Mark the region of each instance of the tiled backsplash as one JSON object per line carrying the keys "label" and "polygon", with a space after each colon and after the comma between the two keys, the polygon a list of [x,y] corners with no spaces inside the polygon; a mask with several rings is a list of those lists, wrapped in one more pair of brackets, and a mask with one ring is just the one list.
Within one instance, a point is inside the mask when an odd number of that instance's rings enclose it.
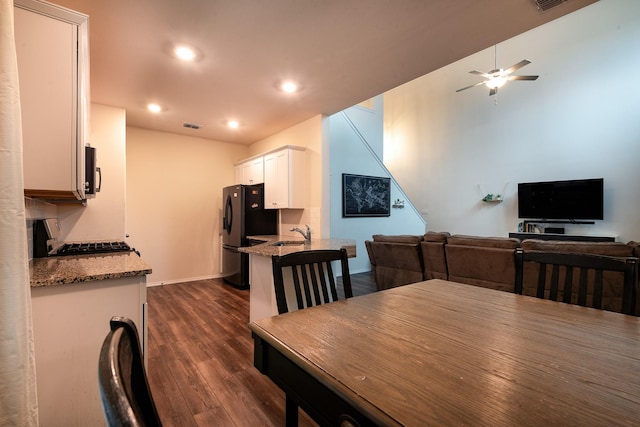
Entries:
{"label": "tiled backsplash", "polygon": [[280,234],[285,235],[292,235],[299,236],[296,232],[290,232],[291,228],[298,227],[304,230],[304,226],[308,224],[311,228],[312,236],[319,238],[322,236],[320,209],[318,208],[308,208],[304,209],[284,209],[280,211]]}

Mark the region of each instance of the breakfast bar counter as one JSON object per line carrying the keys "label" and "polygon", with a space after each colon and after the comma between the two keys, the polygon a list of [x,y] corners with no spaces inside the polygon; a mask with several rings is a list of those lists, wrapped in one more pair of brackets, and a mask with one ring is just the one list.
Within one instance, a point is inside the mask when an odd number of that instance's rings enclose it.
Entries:
{"label": "breakfast bar counter", "polygon": [[349,257],[356,257],[356,244],[355,240],[347,239],[312,239],[311,242],[305,242],[303,238],[287,235],[267,235],[265,236],[248,236],[249,240],[255,242],[264,242],[253,246],[237,248],[240,252],[267,257],[274,255],[283,255],[291,253],[310,250],[331,249],[346,249]]}
{"label": "breakfast bar counter", "polygon": [[274,287],[271,256],[276,255],[284,255],[303,251],[327,249],[346,249],[349,257],[356,257],[356,240],[344,239],[313,239],[309,243],[298,237],[283,235],[275,235],[273,236],[249,236],[249,240],[256,242],[263,241],[264,243],[237,249],[241,252],[249,254],[250,272],[250,321],[255,321],[278,314]]}

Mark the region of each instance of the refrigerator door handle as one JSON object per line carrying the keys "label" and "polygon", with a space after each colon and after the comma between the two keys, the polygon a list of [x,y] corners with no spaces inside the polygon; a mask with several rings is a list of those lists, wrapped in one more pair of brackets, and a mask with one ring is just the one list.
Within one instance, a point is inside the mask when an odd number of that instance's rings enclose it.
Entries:
{"label": "refrigerator door handle", "polygon": [[231,196],[227,196],[223,221],[223,227],[229,235],[231,232],[232,223],[233,215],[233,209]]}

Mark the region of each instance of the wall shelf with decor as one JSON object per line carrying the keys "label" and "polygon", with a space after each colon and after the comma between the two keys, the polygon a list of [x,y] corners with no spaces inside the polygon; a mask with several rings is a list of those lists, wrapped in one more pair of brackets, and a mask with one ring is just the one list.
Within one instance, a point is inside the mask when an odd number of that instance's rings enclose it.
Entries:
{"label": "wall shelf with decor", "polygon": [[405,201],[404,200],[396,199],[393,203],[391,207],[395,209],[403,209]]}
{"label": "wall shelf with decor", "polygon": [[497,194],[495,195],[490,193],[483,197],[482,200],[483,202],[492,203],[500,203],[504,200],[503,199],[501,194]]}

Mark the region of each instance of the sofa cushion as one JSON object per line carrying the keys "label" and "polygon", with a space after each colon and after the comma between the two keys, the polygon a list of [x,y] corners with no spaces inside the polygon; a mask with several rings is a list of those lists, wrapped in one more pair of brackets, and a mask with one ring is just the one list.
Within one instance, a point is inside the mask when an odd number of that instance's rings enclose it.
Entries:
{"label": "sofa cushion", "polygon": [[517,249],[520,245],[520,240],[516,238],[471,236],[465,235],[453,235],[447,239],[447,243],[457,245],[489,247],[507,249]]}
{"label": "sofa cushion", "polygon": [[429,242],[433,242],[446,243],[448,238],[451,234],[447,232],[434,232],[430,231],[426,233],[425,233],[423,237],[423,241]]}
{"label": "sofa cushion", "polygon": [[385,235],[377,234],[372,236],[374,242],[384,242],[401,243],[416,244],[422,241],[423,237],[418,235]]}
{"label": "sofa cushion", "polygon": [[424,272],[423,276],[425,280],[434,279],[448,279],[448,274],[445,251],[444,247],[450,234],[447,232],[427,232],[424,236],[424,240],[420,243]]}
{"label": "sofa cushion", "polygon": [[618,242],[593,242],[571,241],[549,241],[533,239],[525,239],[521,245],[522,249],[526,251],[534,250],[541,251],[576,253],[586,253],[609,256],[621,257],[634,256],[634,246]]}
{"label": "sofa cushion", "polygon": [[515,251],[519,244],[519,239],[510,238],[455,235],[448,238],[445,250],[449,280],[503,291],[514,292],[515,288],[515,276],[516,272]]}

